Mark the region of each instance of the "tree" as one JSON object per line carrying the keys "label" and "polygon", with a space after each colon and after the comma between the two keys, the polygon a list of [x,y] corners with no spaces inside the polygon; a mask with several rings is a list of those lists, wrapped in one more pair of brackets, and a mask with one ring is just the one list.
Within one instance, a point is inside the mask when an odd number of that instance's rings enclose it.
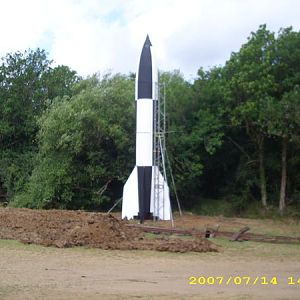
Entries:
{"label": "tree", "polygon": [[[8,200],[12,199],[15,193],[23,189],[25,183],[30,175],[37,146],[36,139],[36,135],[38,128],[37,119],[44,111],[50,102],[48,97],[55,97],[70,92],[73,83],[77,81],[77,76],[75,72],[64,66],[60,66],[55,68],[51,68],[52,61],[48,59],[46,51],[38,49],[34,51],[30,50],[23,52],[11,53],[2,58],[2,63],[0,67],[0,185],[0,191],[3,200]],[[58,78],[59,82],[54,83]]]}
{"label": "tree", "polygon": [[42,50],[37,49],[35,52],[30,50],[23,53],[17,52],[12,54],[8,54],[3,58],[3,62],[0,69],[1,87],[1,107],[0,111],[1,127],[1,145],[8,147],[21,147],[26,144],[31,143],[31,139],[34,134],[36,129],[34,117],[39,114],[45,108],[46,99],[41,81],[42,75],[49,70],[49,66],[51,62],[47,59],[46,53]]}
{"label": "tree", "polygon": [[297,85],[291,92],[286,92],[282,98],[278,101],[272,101],[268,103],[268,130],[271,135],[281,138],[281,182],[280,186],[279,209],[281,213],[285,210],[286,206],[286,196],[287,174],[288,146],[299,138],[300,122],[299,124],[300,104],[300,89]]}
{"label": "tree", "polygon": [[42,81],[45,91],[47,99],[51,100],[59,96],[61,97],[66,96],[72,96],[74,93],[74,85],[83,79],[77,75],[76,71],[72,70],[67,66],[63,65],[60,65],[54,68],[50,68],[47,72],[43,74]]}
{"label": "tree", "polygon": [[100,80],[93,78],[82,81],[75,87],[78,93],[70,97],[66,96],[56,98],[45,114],[39,120],[40,129],[38,134],[39,146],[38,158],[25,192],[16,197],[15,205],[31,207],[46,208],[98,209],[113,196],[117,195],[120,191],[115,191],[112,187],[121,186],[132,169],[134,153],[134,90],[133,81],[124,76],[118,75],[106,75]]}
{"label": "tree", "polygon": [[266,121],[268,132],[271,135],[281,139],[281,178],[279,204],[279,210],[281,213],[285,210],[286,204],[287,167],[288,153],[289,146],[299,138],[299,130],[300,100],[299,96],[300,86],[300,32],[295,32],[291,28],[281,29],[275,43],[275,57],[273,67],[274,76],[276,83],[276,92],[274,98],[270,98],[267,104],[266,117]]}
{"label": "tree", "polygon": [[238,53],[233,53],[230,59],[226,64],[225,68],[230,94],[232,112],[231,115],[231,121],[233,126],[244,126],[246,132],[257,147],[259,166],[260,187],[261,193],[261,202],[263,207],[267,209],[267,185],[265,167],[264,145],[267,134],[265,119],[266,112],[265,109],[265,103],[274,95],[276,88],[275,80],[272,71],[272,67],[274,63],[274,43],[275,39],[274,34],[267,30],[264,24],[254,33],[252,33],[247,43],[243,45]]}
{"label": "tree", "polygon": [[[285,77],[283,81],[280,85],[281,87],[279,93],[283,92],[280,103],[280,107],[281,115],[279,120],[282,125],[281,138],[282,136],[282,169],[281,184],[279,204],[279,209],[281,213],[284,211],[286,204],[286,194],[287,172],[287,154],[289,141],[296,140],[299,136],[300,123],[298,122],[300,111],[299,87],[300,83],[300,53],[299,49],[300,45],[300,32],[293,32],[292,28],[282,29],[277,40],[277,60],[281,70],[283,64],[285,67]],[[277,74],[277,75],[281,74],[279,69]]]}

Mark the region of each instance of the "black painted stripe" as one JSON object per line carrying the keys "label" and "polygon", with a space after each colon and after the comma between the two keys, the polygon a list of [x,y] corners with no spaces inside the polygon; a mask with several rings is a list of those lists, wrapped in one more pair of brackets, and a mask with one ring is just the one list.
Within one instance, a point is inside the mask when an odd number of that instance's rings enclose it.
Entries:
{"label": "black painted stripe", "polygon": [[152,166],[139,166],[137,167],[138,173],[138,185],[139,207],[139,216],[141,223],[150,216],[150,208],[151,194],[152,172]]}

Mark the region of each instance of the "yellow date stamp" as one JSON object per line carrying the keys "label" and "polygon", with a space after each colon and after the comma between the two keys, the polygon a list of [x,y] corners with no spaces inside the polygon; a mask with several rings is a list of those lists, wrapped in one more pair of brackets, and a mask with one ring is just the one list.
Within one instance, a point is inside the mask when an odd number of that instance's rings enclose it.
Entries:
{"label": "yellow date stamp", "polygon": [[300,288],[300,276],[291,276],[284,278],[279,279],[277,276],[189,276],[189,285],[202,285],[200,286],[207,285],[235,285],[239,286],[242,285],[246,286],[263,285],[276,285],[280,284],[293,285],[298,285]]}

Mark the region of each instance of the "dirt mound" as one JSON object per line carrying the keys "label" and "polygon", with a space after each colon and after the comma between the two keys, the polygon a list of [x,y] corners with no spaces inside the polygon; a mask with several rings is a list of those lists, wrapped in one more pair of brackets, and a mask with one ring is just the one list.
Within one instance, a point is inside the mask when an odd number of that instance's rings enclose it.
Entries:
{"label": "dirt mound", "polygon": [[7,208],[0,208],[0,239],[12,239],[19,240],[25,243],[30,243],[39,244],[47,246],[66,247],[80,246],[95,247],[105,249],[139,249],[165,251],[180,252],[194,251],[198,252],[217,251],[216,247],[210,242],[204,239],[197,238],[192,240],[185,240],[178,238],[174,238],[148,237],[135,228],[125,226],[129,221],[122,221],[111,215],[78,211],[50,210],[38,210]]}
{"label": "dirt mound", "polygon": [[122,241],[133,240],[140,235],[135,230],[131,230],[125,227],[123,222],[110,215],[106,215],[97,213],[90,213],[79,211],[45,210],[15,209],[11,208],[0,209],[0,237],[8,239],[17,239],[23,242],[46,245],[47,246],[54,245],[58,247],[86,246],[106,248],[115,248],[122,249]]}

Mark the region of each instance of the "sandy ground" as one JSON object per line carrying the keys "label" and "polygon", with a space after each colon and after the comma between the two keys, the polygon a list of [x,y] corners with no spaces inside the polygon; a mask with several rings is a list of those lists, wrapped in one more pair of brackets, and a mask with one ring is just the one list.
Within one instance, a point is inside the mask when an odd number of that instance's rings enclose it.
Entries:
{"label": "sandy ground", "polygon": [[[163,244],[172,241],[159,240],[151,234],[141,240],[136,238],[137,232],[125,228],[123,223],[119,221],[120,215],[109,216],[80,212],[19,210],[9,209],[0,209],[0,241],[0,299],[128,299],[300,299],[300,245],[273,244],[249,242],[232,242],[219,238],[211,240],[220,252],[194,252],[178,253],[147,250],[119,250],[123,249],[158,249]],[[220,226],[222,230],[238,230],[244,226],[250,226],[252,232],[261,233],[300,236],[300,223],[292,220],[279,221],[197,216],[186,213],[183,217],[176,215],[175,227],[203,230],[208,227]],[[186,250],[185,245],[190,242],[189,238],[184,236],[174,242],[177,250]],[[215,283],[210,285],[197,284],[198,277],[215,279]],[[156,226],[170,227],[170,222],[155,222]],[[14,239],[53,247],[22,243],[6,239]],[[198,250],[206,249],[211,243],[205,240],[203,245]],[[64,248],[83,244],[91,249],[81,247]],[[190,285],[192,275],[195,277],[196,285]],[[153,225],[152,221],[147,221],[147,225]],[[223,282],[219,284],[220,277],[223,277]],[[288,284],[292,280],[295,284]]]}
{"label": "sandy ground", "polygon": [[[235,243],[219,240],[222,250],[218,253],[175,253],[135,250],[110,250],[77,248],[63,249],[33,245],[24,245],[18,242],[2,240],[0,244],[0,299],[299,299],[300,291],[300,284],[288,285],[288,277],[292,276],[297,280],[300,276],[300,245],[277,245],[253,243],[249,242]],[[250,276],[252,282],[258,276],[265,276],[269,280],[276,275],[278,281],[278,285],[242,284],[189,285],[189,276],[223,276],[227,279],[231,276]]]}

